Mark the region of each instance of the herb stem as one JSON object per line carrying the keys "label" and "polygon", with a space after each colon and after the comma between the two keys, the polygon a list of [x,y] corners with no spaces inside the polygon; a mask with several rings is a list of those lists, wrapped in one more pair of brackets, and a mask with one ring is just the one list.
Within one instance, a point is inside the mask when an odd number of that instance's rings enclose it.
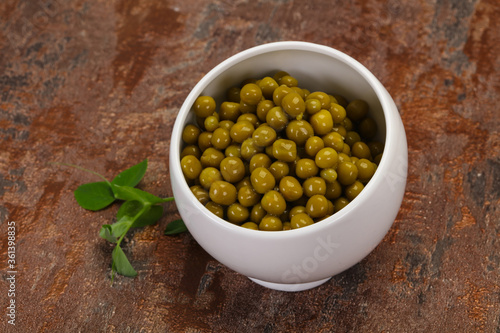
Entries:
{"label": "herb stem", "polygon": [[135,221],[145,212],[149,209],[151,205],[149,204],[144,204],[140,211],[135,215],[131,221],[131,222],[127,227],[121,236],[117,241],[116,246],[120,246],[120,244],[123,239],[130,229]]}
{"label": "herb stem", "polygon": [[[175,197],[160,198],[148,192],[136,188],[146,172],[148,160],[146,159],[141,162],[121,172],[110,181],[100,174],[96,172],[74,164],[58,162],[48,162],[49,165],[68,166],[92,174],[103,180],[80,185],[74,192],[74,196],[78,204],[83,208],[93,211],[97,211],[105,208],[117,201],[124,201],[117,213],[115,223],[102,225],[99,236],[110,242],[115,244],[112,254],[111,277],[111,286],[116,273],[131,277],[138,275],[121,247],[121,242],[132,227],[142,227],[153,224],[161,218],[164,210],[160,203],[173,201]],[[188,229],[177,227],[175,231],[171,231],[167,234],[174,234]],[[180,224],[178,222],[172,226]]]}
{"label": "herb stem", "polygon": [[[120,247],[121,242],[132,226],[135,221],[144,213],[149,209],[151,205],[149,204],[144,204],[140,211],[135,215],[123,233],[117,241],[115,247]],[[111,283],[111,285],[113,284],[115,272],[117,270],[116,265],[114,259],[112,261]]]}
{"label": "herb stem", "polygon": [[111,183],[102,175],[96,172],[85,168],[80,166],[68,163],[58,162],[49,162],[49,164],[59,165],[71,167],[87,172],[97,176],[103,180],[108,184],[111,186]]}

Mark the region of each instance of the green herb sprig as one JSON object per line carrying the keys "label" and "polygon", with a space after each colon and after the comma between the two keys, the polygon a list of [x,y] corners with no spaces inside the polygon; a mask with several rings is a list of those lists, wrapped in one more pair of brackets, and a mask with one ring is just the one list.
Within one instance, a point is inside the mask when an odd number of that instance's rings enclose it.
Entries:
{"label": "green herb sprig", "polygon": [[[79,205],[87,210],[96,211],[106,208],[117,200],[123,201],[116,215],[116,223],[102,225],[99,233],[100,237],[116,245],[112,253],[112,266],[111,283],[113,283],[115,273],[130,277],[135,277],[137,273],[128,260],[120,245],[130,228],[144,227],[156,223],[163,215],[163,208],[162,203],[172,201],[174,197],[161,198],[135,187],[142,179],[147,169],[148,162],[146,158],[141,162],[121,172],[110,182],[103,176],[93,171],[71,164],[61,164],[79,169],[95,175],[104,181],[87,183],[79,186],[74,192],[74,196]],[[164,233],[168,235],[174,235],[188,230],[181,219],[170,222]]]}

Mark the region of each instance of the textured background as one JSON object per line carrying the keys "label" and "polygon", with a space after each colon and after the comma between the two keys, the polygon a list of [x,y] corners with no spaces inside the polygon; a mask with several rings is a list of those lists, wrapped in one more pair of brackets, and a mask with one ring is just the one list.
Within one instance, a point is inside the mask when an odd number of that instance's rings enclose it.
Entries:
{"label": "textured background", "polygon": [[[497,24],[500,8],[497,1],[447,0],[402,2],[398,1],[298,1],[276,0],[235,1],[79,0],[1,0],[0,9],[0,275],[1,332],[14,329],[7,322],[7,221],[17,222],[16,331],[63,332],[291,332],[432,332],[500,332],[500,147],[498,102],[500,98],[500,31]],[[46,164],[52,161],[78,164],[110,177],[147,157],[151,164],[140,187],[160,196],[171,196],[168,162],[169,140],[175,116],[191,88],[217,63],[248,47],[279,40],[303,40],[331,46],[356,58],[380,79],[397,103],[407,132],[409,149],[409,177],[405,196],[398,218],[381,244],[363,261],[318,288],[300,293],[286,293],[264,289],[220,264],[203,251],[188,233],[170,238],[162,235],[165,226],[179,215],[174,204],[166,205],[167,214],[158,224],[133,232],[123,248],[140,274],[134,279],[118,276],[110,288],[110,258],[112,247],[97,235],[100,226],[111,221],[118,206],[94,213],[79,208],[71,193],[79,185],[96,179],[80,171]]]}

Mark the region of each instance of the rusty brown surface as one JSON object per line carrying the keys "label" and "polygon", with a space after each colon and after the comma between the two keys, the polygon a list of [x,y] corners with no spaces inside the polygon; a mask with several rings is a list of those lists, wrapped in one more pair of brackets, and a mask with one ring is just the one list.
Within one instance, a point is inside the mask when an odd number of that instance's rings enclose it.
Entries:
{"label": "rusty brown surface", "polygon": [[[416,1],[406,4],[395,1],[245,1],[59,0],[37,1],[6,0],[0,3],[0,268],[0,332],[41,332],[436,332],[500,332],[500,132],[500,78],[500,31],[497,24],[500,11],[497,1]],[[118,206],[94,213],[78,207],[72,193],[76,186],[96,179],[79,171],[47,164],[52,161],[78,164],[111,178],[119,171],[149,157],[150,166],[140,187],[160,196],[171,196],[168,162],[169,140],[175,116],[193,85],[218,62],[248,47],[278,40],[304,40],[334,47],[358,59],[378,77],[397,102],[407,132],[409,148],[409,175],[406,194],[398,218],[382,243],[365,260],[316,289],[297,293],[276,292],[259,286],[215,261],[187,233],[173,238],[161,235],[166,225],[179,216],[174,203],[166,206],[167,215],[156,225],[135,231],[123,247],[140,274],[135,279],[118,276],[110,287],[110,245],[97,236],[100,226],[111,221]],[[16,326],[8,325],[7,221],[17,222]]]}

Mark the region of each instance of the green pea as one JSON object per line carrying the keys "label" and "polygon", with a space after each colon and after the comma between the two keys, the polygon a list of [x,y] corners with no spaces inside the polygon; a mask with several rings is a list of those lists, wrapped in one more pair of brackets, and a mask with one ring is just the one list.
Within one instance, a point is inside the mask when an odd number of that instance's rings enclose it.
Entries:
{"label": "green pea", "polygon": [[262,91],[259,86],[253,83],[249,83],[245,85],[241,88],[240,95],[240,100],[251,105],[255,105],[259,103],[261,101],[262,97]]}
{"label": "green pea", "polygon": [[216,106],[215,100],[212,97],[208,96],[199,96],[195,101],[193,108],[195,113],[198,117],[205,118],[211,115],[215,112]]}

